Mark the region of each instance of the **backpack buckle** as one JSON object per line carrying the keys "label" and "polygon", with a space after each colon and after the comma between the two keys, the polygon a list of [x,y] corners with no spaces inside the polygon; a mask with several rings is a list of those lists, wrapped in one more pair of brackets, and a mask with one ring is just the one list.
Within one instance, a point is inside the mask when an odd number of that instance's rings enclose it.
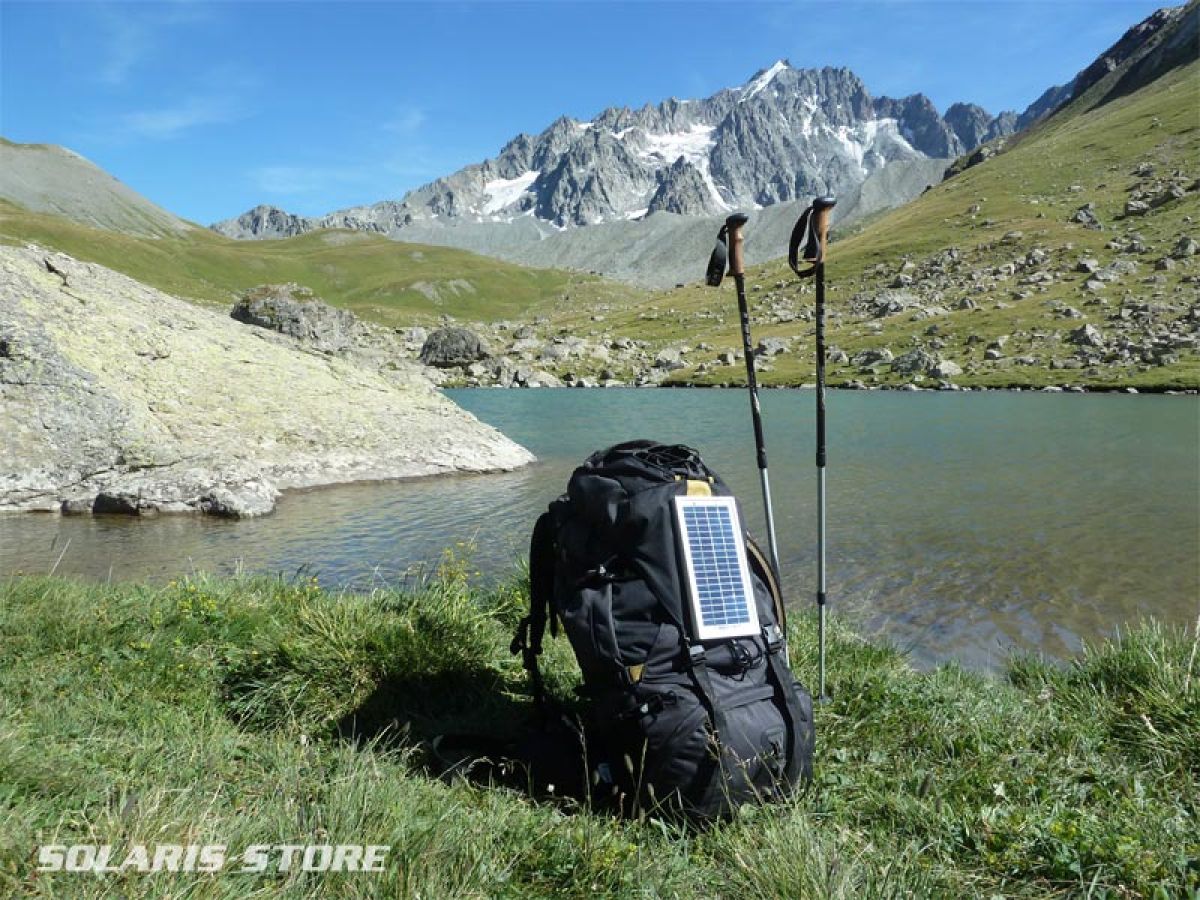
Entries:
{"label": "backpack buckle", "polygon": [[782,631],[777,624],[771,624],[762,628],[763,638],[769,652],[773,654],[781,650],[784,647],[785,639]]}
{"label": "backpack buckle", "polygon": [[706,652],[702,644],[688,644],[688,648],[689,663],[693,668],[705,665],[706,661]]}

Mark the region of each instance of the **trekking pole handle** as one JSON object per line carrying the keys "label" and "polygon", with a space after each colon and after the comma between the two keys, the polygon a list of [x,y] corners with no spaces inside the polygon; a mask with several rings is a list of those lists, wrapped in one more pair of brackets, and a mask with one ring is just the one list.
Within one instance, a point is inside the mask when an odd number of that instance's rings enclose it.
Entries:
{"label": "trekking pole handle", "polygon": [[744,275],[743,237],[741,230],[748,220],[749,216],[743,213],[736,213],[727,217],[726,224],[728,232],[729,256],[729,274],[736,276]]}
{"label": "trekking pole handle", "polygon": [[812,203],[813,217],[811,232],[812,238],[805,249],[804,257],[805,261],[812,263],[823,261],[828,239],[828,232],[832,209],[836,204],[836,200],[832,197],[819,197]]}

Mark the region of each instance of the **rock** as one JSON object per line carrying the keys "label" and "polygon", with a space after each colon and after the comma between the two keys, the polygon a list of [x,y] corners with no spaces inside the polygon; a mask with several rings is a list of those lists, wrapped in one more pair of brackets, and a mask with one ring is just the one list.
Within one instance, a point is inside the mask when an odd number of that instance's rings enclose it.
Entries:
{"label": "rock", "polygon": [[668,371],[672,371],[685,368],[686,364],[683,360],[683,354],[679,348],[663,348],[656,356],[654,362],[654,367],[661,370]]}
{"label": "rock", "polygon": [[1182,235],[1172,250],[1170,255],[1175,259],[1185,259],[1195,255],[1200,251],[1200,244],[1189,235]]}
{"label": "rock", "polygon": [[993,347],[990,347],[984,351],[984,359],[988,361],[996,361],[1003,358],[1003,354],[1001,350]]}
{"label": "rock", "polygon": [[756,354],[760,356],[772,356],[779,355],[787,351],[789,347],[789,341],[775,337],[768,337],[760,340],[755,350]]}
{"label": "rock", "polygon": [[1087,274],[1093,274],[1099,271],[1100,267],[1099,262],[1093,258],[1081,258],[1076,264],[1074,271]]}
{"label": "rock", "polygon": [[842,349],[830,349],[827,353],[827,363],[835,365],[845,364],[849,362],[848,354]]}
{"label": "rock", "polygon": [[1073,223],[1081,224],[1086,228],[1093,230],[1103,230],[1103,226],[1096,216],[1093,203],[1088,203],[1079,207],[1069,220]]}
{"label": "rock", "polygon": [[63,500],[60,506],[60,511],[62,515],[66,516],[91,514],[93,510],[94,498],[76,498]]}
{"label": "rock", "polygon": [[[66,302],[57,281],[47,282],[41,254],[28,248],[0,247],[0,510],[38,509],[76,512],[83,508],[125,515],[203,511],[204,506],[240,508],[217,491],[229,490],[249,512],[255,495],[322,484],[514,468],[533,460],[528,453],[461,410],[435,390],[424,369],[399,357],[369,361],[359,348],[324,356],[271,329],[249,327],[222,313],[172,297],[91,262],[70,265],[72,302]],[[368,338],[399,349],[397,332],[359,323]],[[161,346],[168,353],[157,359],[130,351],[130,334],[140,346]]]}
{"label": "rock", "polygon": [[1157,195],[1152,198],[1149,202],[1150,207],[1155,209],[1174,201],[1182,199],[1186,196],[1186,191],[1183,187],[1173,184]]}
{"label": "rock", "polygon": [[439,368],[462,366],[489,356],[487,346],[479,336],[469,329],[459,326],[446,326],[435,330],[429,335],[421,349],[419,360],[426,365]]}
{"label": "rock", "polygon": [[881,349],[867,349],[859,352],[852,359],[853,366],[864,367],[880,364],[889,364],[894,360],[894,355],[890,349],[885,347]]}
{"label": "rock", "polygon": [[540,358],[545,361],[553,362],[566,360],[572,355],[571,348],[561,343],[551,343],[543,347],[540,353]]}
{"label": "rock", "polygon": [[1170,257],[1164,257],[1156,261],[1155,269],[1161,271],[1169,271],[1175,268],[1176,264],[1174,259]]}
{"label": "rock", "polygon": [[138,516],[141,512],[141,506],[137,495],[129,492],[119,491],[101,491],[94,499],[91,511],[95,514],[110,514],[115,515]]}
{"label": "rock", "polygon": [[900,374],[925,374],[931,371],[940,362],[937,358],[922,348],[916,348],[893,359],[890,366],[892,372]]}
{"label": "rock", "polygon": [[956,363],[950,360],[940,360],[933,368],[929,370],[929,374],[935,378],[947,380],[963,375],[963,369]]}
{"label": "rock", "polygon": [[738,355],[733,351],[724,351],[717,355],[717,361],[722,365],[729,366],[734,364],[738,359]]}
{"label": "rock", "polygon": [[536,337],[536,331],[531,325],[523,325],[514,330],[512,336],[514,340],[522,340],[534,338]]}
{"label": "rock", "polygon": [[237,321],[274,331],[304,342],[323,352],[338,353],[355,346],[361,335],[358,319],[352,312],[330,306],[315,296],[311,290],[294,283],[260,285],[244,293],[233,307],[229,315]]}
{"label": "rock", "polygon": [[1070,343],[1081,346],[1100,347],[1104,347],[1104,339],[1102,333],[1094,326],[1090,324],[1086,324],[1072,331],[1069,335],[1067,339]]}
{"label": "rock", "polygon": [[870,301],[873,315],[878,318],[894,315],[910,309],[920,308],[920,299],[909,291],[886,291],[880,293]]}
{"label": "rock", "polygon": [[1150,209],[1149,203],[1139,200],[1130,199],[1126,202],[1124,210],[1125,216],[1140,216],[1146,214]]}
{"label": "rock", "polygon": [[199,502],[199,508],[206,514],[224,518],[249,518],[268,514],[273,510],[279,493],[273,486],[261,481],[252,481],[233,487],[223,487],[215,488],[204,495]]}
{"label": "rock", "polygon": [[1024,233],[1019,230],[1012,230],[1004,234],[1001,239],[1001,243],[1017,243],[1024,237]]}

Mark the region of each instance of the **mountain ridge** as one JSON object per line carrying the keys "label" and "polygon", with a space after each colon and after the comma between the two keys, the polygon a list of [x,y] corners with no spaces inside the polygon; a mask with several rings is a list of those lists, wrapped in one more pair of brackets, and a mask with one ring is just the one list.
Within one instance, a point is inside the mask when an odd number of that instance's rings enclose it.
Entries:
{"label": "mountain ridge", "polygon": [[1010,133],[1018,117],[1009,111],[994,117],[974,104],[956,103],[947,110],[948,122],[922,93],[902,98],[872,97],[863,82],[848,68],[797,69],[783,59],[755,73],[747,83],[698,100],[670,99],[636,109],[609,106],[587,122],[562,116],[537,135],[521,133],[509,140],[495,156],[410,191],[404,198],[338,210],[321,217],[299,217],[276,207],[260,205],[237,218],[214,224],[214,230],[235,238],[284,237],[321,227],[346,227],[396,236],[417,224],[505,223],[527,216],[561,230],[622,220],[638,220],[659,211],[688,215],[713,215],[741,207],[759,208],[820,193],[844,193],[892,161],[958,156],[984,140]]}

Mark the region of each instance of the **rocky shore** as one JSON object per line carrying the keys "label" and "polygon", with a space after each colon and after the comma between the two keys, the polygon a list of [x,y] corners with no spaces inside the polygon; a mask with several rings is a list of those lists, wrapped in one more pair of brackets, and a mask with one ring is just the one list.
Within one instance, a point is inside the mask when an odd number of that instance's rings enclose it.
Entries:
{"label": "rocky shore", "polygon": [[[328,320],[310,334],[305,320],[271,319],[272,295],[242,299],[244,322],[157,291],[103,267],[35,247],[0,247],[0,470],[0,509],[143,515],[165,512],[195,512],[238,517],[270,512],[281,490],[356,480],[507,470],[531,462],[532,455],[441,396],[421,365],[407,360],[394,335],[326,307]],[[304,305],[301,297],[283,296],[284,304]]]}

